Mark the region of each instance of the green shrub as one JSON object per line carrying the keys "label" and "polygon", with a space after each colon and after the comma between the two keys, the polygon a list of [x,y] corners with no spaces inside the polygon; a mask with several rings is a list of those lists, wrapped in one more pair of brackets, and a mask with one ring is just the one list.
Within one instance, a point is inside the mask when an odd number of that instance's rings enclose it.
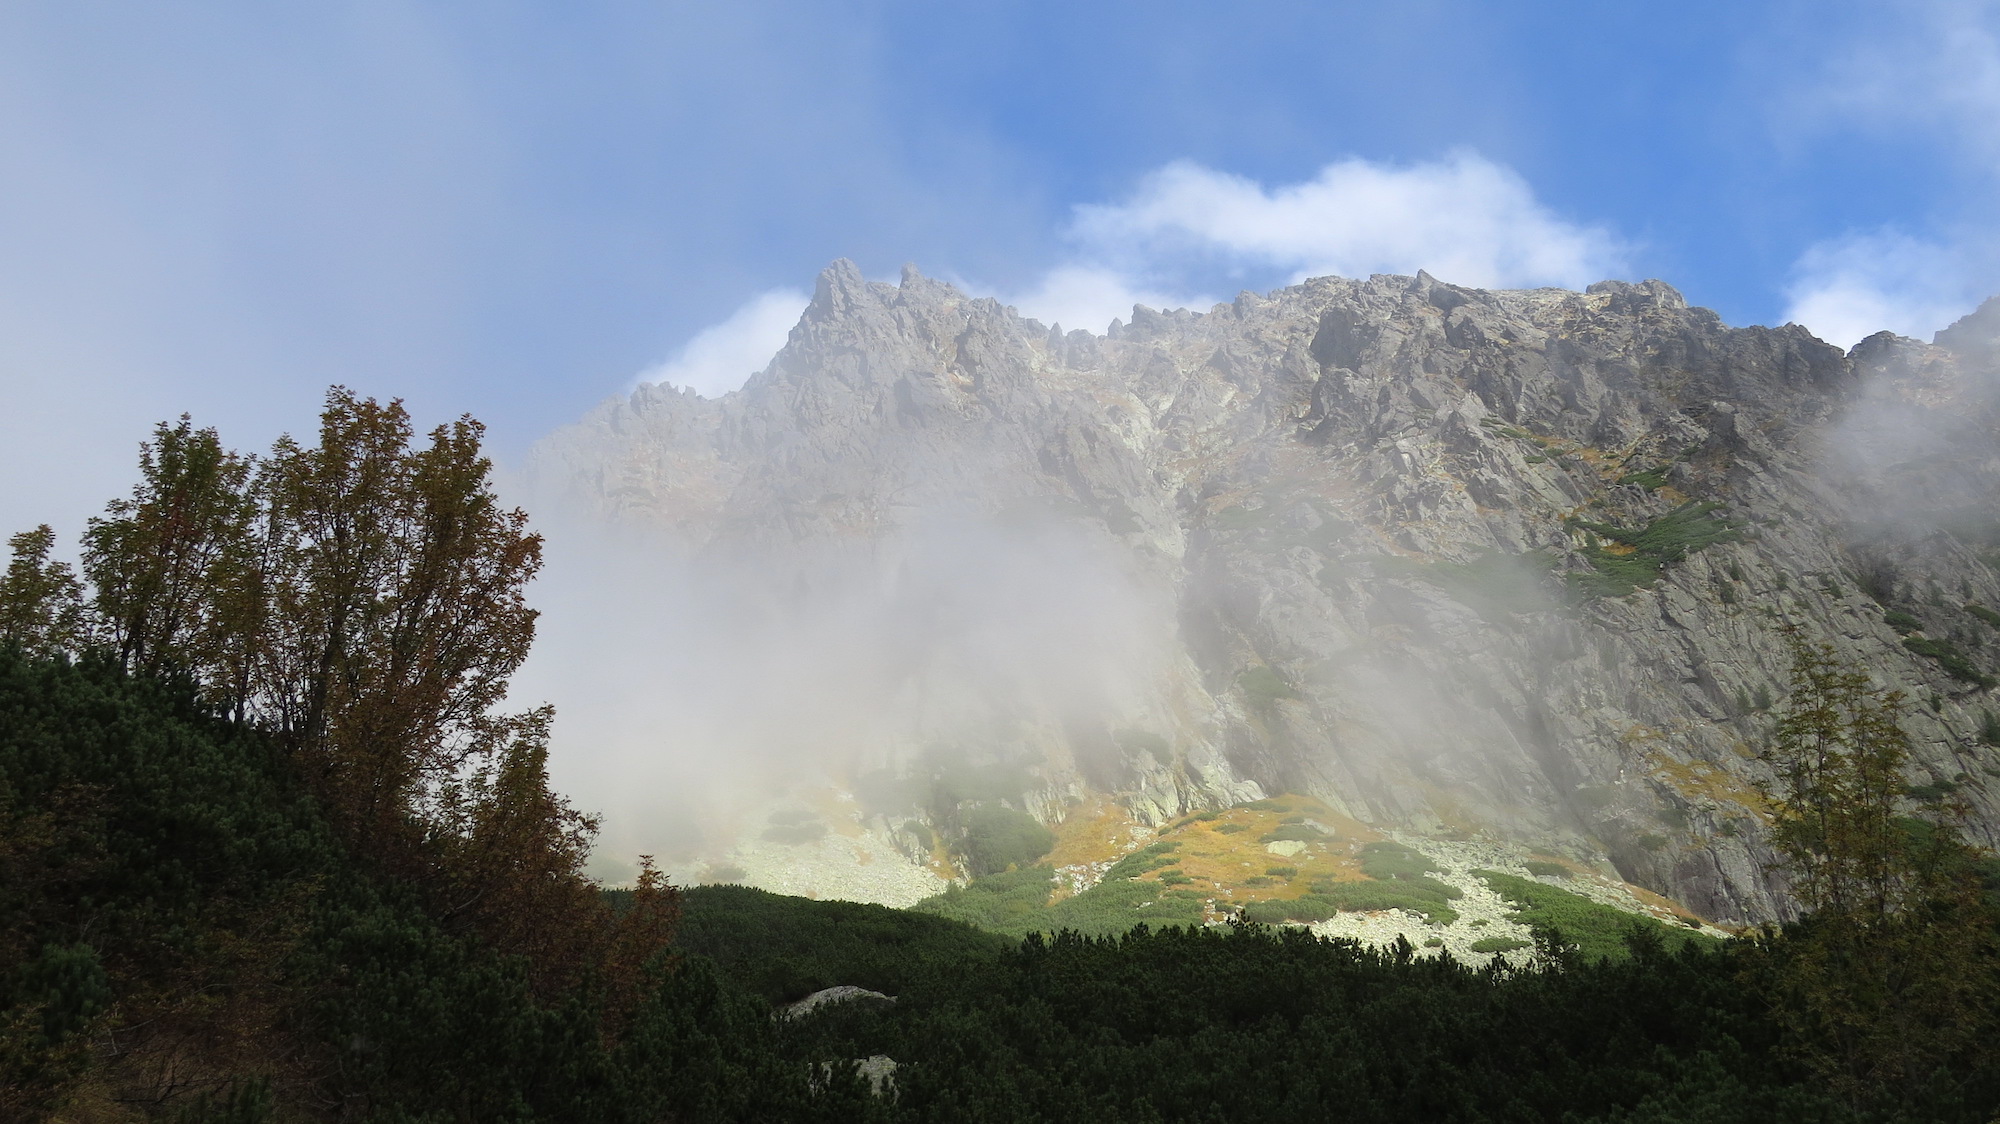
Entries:
{"label": "green shrub", "polygon": [[1955,679],[1985,688],[1995,686],[1996,680],[1976,667],[1957,646],[1949,641],[1910,636],[1902,641],[1903,646],[1914,653],[1937,662],[1948,675]]}
{"label": "green shrub", "polygon": [[964,886],[950,886],[943,893],[916,903],[911,909],[916,912],[932,914],[990,931],[1017,936],[1041,927],[1054,886],[1054,871],[1046,867],[1032,867],[976,878]]}
{"label": "green shrub", "polygon": [[1886,609],[1895,596],[1902,579],[1897,567],[1887,559],[1878,557],[1863,562],[1851,575],[1862,592]]}
{"label": "green shrub", "polygon": [[1325,838],[1325,833],[1309,824],[1299,823],[1295,824],[1283,824],[1260,837],[1260,841],[1265,843],[1287,841],[1311,842]]}
{"label": "green shrub", "polygon": [[1523,867],[1532,875],[1540,877],[1551,877],[1561,879],[1572,877],[1572,871],[1567,867],[1558,863],[1535,860],[1523,862]]}
{"label": "green shrub", "polygon": [[1616,481],[1621,485],[1635,485],[1651,491],[1667,486],[1668,481],[1662,469],[1649,469],[1626,474]]}
{"label": "green shrub", "polygon": [[1239,807],[1259,811],[1279,813],[1288,813],[1294,810],[1292,805],[1271,799],[1262,799],[1238,805]]}
{"label": "green shrub", "polygon": [[1259,664],[1238,674],[1237,682],[1254,706],[1267,707],[1282,699],[1295,699],[1299,697],[1298,692],[1270,666]]}
{"label": "green shrub", "polygon": [[1678,563],[1689,554],[1718,543],[1732,541],[1740,536],[1739,526],[1713,514],[1722,505],[1714,502],[1691,502],[1678,507],[1636,531],[1574,517],[1567,521],[1571,527],[1632,548],[1630,553],[1615,554],[1592,542],[1580,551],[1593,569],[1564,575],[1573,592],[1582,599],[1621,597],[1655,583],[1666,566]]}
{"label": "green shrub", "polygon": [[1981,605],[1975,604],[1966,604],[1964,607],[1965,611],[1990,626],[1996,628],[2000,628],[2000,614]]}
{"label": "green shrub", "polygon": [[[1258,924],[1281,924],[1293,920],[1308,920],[1303,917],[1294,917],[1293,909],[1299,903],[1274,900],[1252,902],[1244,907],[1241,912],[1244,920]],[[1321,919],[1316,917],[1309,920]]]}
{"label": "green shrub", "polygon": [[1049,829],[1025,813],[997,804],[983,804],[974,808],[965,818],[965,834],[961,845],[968,867],[975,876],[997,873],[1017,866],[1026,867],[1049,852],[1054,846],[1055,836]]}
{"label": "green shrub", "polygon": [[1953,781],[1939,780],[1906,786],[1905,793],[1919,803],[1927,805],[1936,805],[1958,790],[1961,786]]}
{"label": "green shrub", "polygon": [[1982,711],[1981,722],[1979,730],[1979,738],[1985,745],[2000,747],[2000,716],[1996,716],[1995,712],[1989,709]]}
{"label": "green shrub", "polygon": [[1131,879],[1148,872],[1175,864],[1178,860],[1170,856],[1171,852],[1179,848],[1179,843],[1175,841],[1159,841],[1137,850],[1125,856],[1108,868],[1103,877],[1105,882]]}
{"label": "green shrub", "polygon": [[1504,953],[1532,946],[1530,941],[1508,937],[1485,937],[1472,942],[1469,947],[1471,951],[1478,953]]}
{"label": "green shrub", "polygon": [[[682,890],[682,914],[673,945],[682,954],[705,956],[771,1003],[788,1002],[825,987],[848,984],[897,995],[932,963],[989,962],[1008,948],[1004,938],[935,915],[935,911],[907,911],[844,901],[821,901],[775,894],[744,886],[708,886]],[[998,877],[1012,890],[1024,886],[1048,896],[1048,872],[1027,871]],[[1004,898],[1007,892],[988,887],[973,897]]]}
{"label": "green shrub", "polygon": [[1273,866],[1266,869],[1265,874],[1273,877],[1287,879],[1295,878],[1299,873],[1297,867],[1287,866]]}
{"label": "green shrub", "polygon": [[1458,916],[1447,904],[1463,896],[1459,889],[1425,876],[1360,882],[1344,882],[1327,879],[1314,880],[1303,900],[1313,903],[1311,907],[1336,911],[1367,911],[1398,908],[1420,913],[1435,923],[1448,924]]}
{"label": "green shrub", "polygon": [[[474,933],[462,914],[444,919],[439,886],[399,881],[348,849],[283,744],[198,702],[190,685],[128,676],[105,658],[30,663],[0,649],[0,1010],[0,1119],[41,1120],[56,1114],[79,1078],[96,1087],[88,1098],[126,1098],[118,1118],[227,1122],[318,1118],[330,1104],[366,1105],[371,1120],[715,1119],[692,1103],[704,1078],[658,1048],[673,1044],[652,1030],[677,1001],[687,965],[669,971],[658,996],[615,1014],[601,988],[567,985]],[[615,922],[615,909],[581,885],[556,917],[521,917],[522,926],[550,924],[559,937]],[[787,1084],[803,1097],[806,1085],[777,1058],[745,1066],[766,1097]],[[614,1054],[605,1044],[619,1026],[646,1024],[650,1037]],[[764,1119],[798,1119],[787,1106],[770,1104]],[[412,845],[410,868],[437,858]],[[259,1028],[285,1028],[260,1042]]]}
{"label": "green shrub", "polygon": [[1395,842],[1382,841],[1366,844],[1361,851],[1360,865],[1363,873],[1372,878],[1384,880],[1416,878],[1440,869],[1428,856]]}
{"label": "green shrub", "polygon": [[1885,622],[1897,632],[1905,634],[1922,630],[1924,626],[1920,620],[1910,613],[1898,610],[1887,610],[1884,615]]}
{"label": "green shrub", "polygon": [[1167,871],[1159,875],[1157,880],[1162,884],[1172,886],[1190,883],[1194,880],[1189,876],[1178,871]]}
{"label": "green shrub", "polygon": [[1701,942],[1703,947],[1712,947],[1716,939],[1678,926],[1669,927],[1652,918],[1631,914],[1571,892],[1528,879],[1492,871],[1475,871],[1491,888],[1514,904],[1514,920],[1539,930],[1559,929],[1566,941],[1577,946],[1583,959],[1624,959],[1630,954],[1623,937],[1635,928],[1661,934],[1668,949],[1677,948],[1690,941]]}
{"label": "green shrub", "polygon": [[1410,881],[1335,882],[1301,900],[1311,908],[1323,910],[1326,917],[1335,912],[1367,912],[1392,909],[1401,909],[1421,915],[1434,924],[1451,924],[1459,915],[1447,904],[1462,894],[1457,889],[1427,878]]}
{"label": "green shrub", "polygon": [[1233,834],[1242,832],[1248,830],[1250,826],[1240,823],[1232,822],[1217,826],[1214,830],[1218,833],[1223,834]]}
{"label": "green shrub", "polygon": [[1087,935],[1120,935],[1142,923],[1154,926],[1199,924],[1205,911],[1201,895],[1163,888],[1156,882],[1108,879],[1081,893],[1057,903],[1049,909],[1040,927],[1043,932],[1068,930]]}

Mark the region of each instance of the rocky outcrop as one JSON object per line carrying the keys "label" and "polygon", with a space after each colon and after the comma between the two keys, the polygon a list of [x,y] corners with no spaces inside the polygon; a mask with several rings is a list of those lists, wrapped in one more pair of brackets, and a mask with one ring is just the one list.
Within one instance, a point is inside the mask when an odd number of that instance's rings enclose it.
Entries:
{"label": "rocky outcrop", "polygon": [[[906,269],[900,286],[869,282],[845,261],[827,269],[787,346],[740,391],[712,401],[666,387],[641,387],[543,441],[530,466],[544,504],[668,533],[674,550],[763,572],[775,590],[806,590],[841,568],[881,588],[908,571],[917,529],[948,519],[981,543],[1036,543],[1010,561],[1017,571],[1078,557],[1130,633],[1114,688],[1069,698],[1026,673],[953,681],[950,660],[913,660],[908,743],[878,760],[840,765],[906,775],[936,732],[939,698],[980,699],[986,758],[1023,762],[1031,778],[1015,801],[1046,818],[1085,791],[1116,792],[1152,820],[1266,791],[1303,790],[1371,823],[1435,836],[1484,834],[1595,862],[1723,920],[1781,917],[1790,907],[1763,840],[1758,746],[1785,688],[1787,630],[1828,643],[1910,697],[1919,784],[1950,786],[1973,807],[1972,835],[1994,843],[2000,752],[1981,739],[2000,662],[2000,530],[1998,301],[1926,344],[1879,334],[1846,355],[1797,326],[1730,328],[1661,282],[1491,293],[1412,277],[1324,278],[1198,312],[1140,309],[1104,336],[1053,329]],[[906,819],[931,822],[951,812],[917,800]]]}
{"label": "rocky outcrop", "polygon": [[778,1012],[780,1018],[793,1019],[805,1016],[827,1005],[854,1002],[889,1004],[896,1002],[895,997],[876,991],[852,985],[838,985],[816,991],[797,1001],[781,1007]]}

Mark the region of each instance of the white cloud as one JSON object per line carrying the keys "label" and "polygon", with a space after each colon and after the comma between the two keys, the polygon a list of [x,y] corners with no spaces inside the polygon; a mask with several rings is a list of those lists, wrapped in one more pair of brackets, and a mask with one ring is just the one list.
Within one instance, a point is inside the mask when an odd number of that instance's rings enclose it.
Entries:
{"label": "white cloud", "polygon": [[1082,327],[1101,332],[1114,319],[1129,318],[1135,303],[1157,308],[1206,306],[1214,302],[1198,297],[1179,296],[1144,287],[1131,275],[1109,267],[1071,264],[1048,271],[1033,290],[1008,296],[1005,301],[1031,317],[1070,328]]}
{"label": "white cloud", "polygon": [[[1102,332],[1113,319],[1128,318],[1134,305],[1205,308],[1252,276],[1290,284],[1311,276],[1428,272],[1444,280],[1479,287],[1579,286],[1619,273],[1624,246],[1607,231],[1567,221],[1537,201],[1530,186],[1513,171],[1471,152],[1457,152],[1440,161],[1401,165],[1350,159],[1325,166],[1312,180],[1266,188],[1255,181],[1180,160],[1148,174],[1129,198],[1119,202],[1078,206],[1068,236],[1074,252],[1025,290],[1000,294],[1005,302],[1044,322]],[[713,396],[738,388],[780,348],[808,299],[802,292],[773,289],[694,337],[675,358],[640,375],[641,382],[667,382]],[[978,293],[992,288],[961,279],[961,287]]]}
{"label": "white cloud", "polygon": [[1810,244],[1793,267],[1786,315],[1830,342],[1848,347],[1880,329],[1925,339],[2000,288],[2000,212],[1993,206],[1995,180],[2000,178],[2000,3],[1995,0],[1910,0],[1871,14],[1849,30],[1847,47],[1830,53],[1829,61],[1799,94],[1797,123],[1813,129],[1890,132],[1906,143],[1913,134],[1930,136],[1973,173],[1970,190],[1956,196],[1945,183],[1939,205],[1944,217],[1928,228],[1852,231]]}
{"label": "white cloud", "polygon": [[672,359],[639,375],[638,383],[666,383],[693,390],[706,397],[717,397],[740,388],[751,375],[763,369],[785,342],[811,299],[806,293],[790,289],[771,289],[751,299],[725,320],[698,332]]}
{"label": "white cloud", "polygon": [[1295,282],[1310,276],[1429,272],[1447,281],[1481,287],[1577,286],[1615,274],[1621,267],[1623,247],[1608,231],[1568,221],[1540,203],[1520,175],[1475,153],[1457,152],[1442,160],[1402,165],[1353,158],[1327,165],[1310,181],[1272,186],[1181,160],[1150,173],[1124,202],[1079,206],[1071,232],[1076,257],[1048,274],[1035,288],[1006,298],[1031,316],[1096,329],[1129,311],[1131,303],[1205,305],[1214,298],[1177,298],[1166,294],[1257,274]]}
{"label": "white cloud", "polygon": [[1912,0],[1888,6],[1854,29],[1847,50],[1835,52],[1817,81],[1808,85],[1803,101],[1808,112],[1839,125],[1860,125],[1906,133],[1912,126],[1939,131],[1957,156],[1983,164],[1988,173],[2000,172],[2000,0]]}
{"label": "white cloud", "polygon": [[1451,281],[1481,287],[1576,285],[1599,279],[1618,261],[1618,247],[1606,232],[1569,223],[1537,202],[1530,187],[1515,172],[1470,153],[1457,153],[1443,161],[1400,166],[1353,159],[1325,166],[1314,180],[1268,190],[1254,181],[1185,162],[1168,165],[1147,177],[1134,197],[1121,205],[1079,207],[1077,229],[1085,244],[1116,252],[1153,254],[1187,248],[1293,270],[1295,278],[1327,274],[1350,276],[1424,269]]}
{"label": "white cloud", "polygon": [[1823,241],[1808,248],[1794,268],[1794,280],[1787,290],[1787,319],[1804,325],[1821,338],[1846,348],[1881,329],[1924,339],[1974,308],[1983,294],[1977,279],[1989,274],[1967,243],[1950,244],[1920,239],[1890,230]]}

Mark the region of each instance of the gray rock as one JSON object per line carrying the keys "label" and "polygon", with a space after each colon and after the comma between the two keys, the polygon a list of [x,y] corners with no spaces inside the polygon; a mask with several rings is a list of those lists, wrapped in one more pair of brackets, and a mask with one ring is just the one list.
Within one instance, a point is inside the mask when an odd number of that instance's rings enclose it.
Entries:
{"label": "gray rock", "polygon": [[872,1055],[855,1062],[858,1073],[869,1082],[871,1094],[878,1096],[892,1094],[895,1090],[894,1076],[899,1064],[892,1058],[886,1055]]}
{"label": "gray rock", "polygon": [[[1783,917],[1791,909],[1753,786],[1772,779],[1755,754],[1786,683],[1785,628],[1835,648],[1921,703],[1908,717],[1920,776],[1953,781],[1973,807],[1972,837],[1996,842],[2000,758],[1975,732],[2000,700],[1902,646],[1883,606],[1920,615],[1929,637],[1952,640],[1989,672],[2000,672],[2000,635],[1962,606],[2000,604],[1997,303],[1926,344],[1882,334],[1845,354],[1797,326],[1732,328],[1661,282],[1603,282],[1586,290],[1477,291],[1411,277],[1321,278],[1198,313],[1141,309],[1107,336],[1057,332],[907,269],[900,287],[871,282],[845,261],[826,269],[788,345],[740,391],[714,400],[653,386],[607,402],[534,449],[530,474],[548,504],[662,532],[691,557],[761,560],[784,590],[834,553],[892,583],[911,529],[939,511],[1001,527],[1053,527],[1108,560],[1132,606],[1161,625],[1156,664],[1120,714],[1081,709],[994,675],[963,683],[1034,758],[1039,813],[1090,791],[1117,793],[1148,821],[1268,792],[1302,790],[1386,828],[1440,825],[1608,861],[1623,877],[1726,921]],[[1648,589],[1576,602],[1565,585],[1594,572],[1590,523],[1639,529],[1696,500],[1739,525],[1740,537],[1673,560]],[[1120,747],[1119,726],[1144,726],[1171,744],[1170,761]],[[912,675],[951,676],[942,661],[915,661]]]}
{"label": "gray rock", "polygon": [[859,1001],[894,1003],[896,998],[882,993],[852,985],[836,985],[813,993],[802,999],[780,1009],[780,1017],[789,1019],[801,1017],[827,1005]]}

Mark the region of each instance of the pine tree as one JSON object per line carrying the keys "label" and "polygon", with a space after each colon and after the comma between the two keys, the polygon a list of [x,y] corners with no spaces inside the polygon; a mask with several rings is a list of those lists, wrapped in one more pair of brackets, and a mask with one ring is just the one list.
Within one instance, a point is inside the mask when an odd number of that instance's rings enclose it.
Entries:
{"label": "pine tree", "polygon": [[1779,775],[1778,813],[1771,840],[1789,858],[1794,892],[1806,910],[1877,921],[1896,911],[1915,889],[1916,868],[1900,826],[1896,800],[1904,791],[1903,774],[1910,752],[1908,738],[1897,723],[1905,701],[1901,691],[1876,692],[1865,674],[1841,663],[1831,648],[1794,639],[1791,694],[1764,758]]}
{"label": "pine tree", "polygon": [[1768,934],[1762,950],[1776,1015],[1787,1032],[1790,1050],[1859,1107],[1870,1099],[1938,1096],[1943,1075],[1992,1060],[1992,1013],[2000,1004],[2000,948],[1996,948],[1994,919],[1980,902],[1971,853],[1948,821],[1956,809],[1933,802],[1934,820],[1918,819],[1904,780],[1911,744],[1898,723],[1905,696],[1873,688],[1866,674],[1841,662],[1832,649],[1792,637],[1791,692],[1764,759],[1774,767],[1772,841],[1785,858],[1795,893],[1810,913],[1798,923]]}

